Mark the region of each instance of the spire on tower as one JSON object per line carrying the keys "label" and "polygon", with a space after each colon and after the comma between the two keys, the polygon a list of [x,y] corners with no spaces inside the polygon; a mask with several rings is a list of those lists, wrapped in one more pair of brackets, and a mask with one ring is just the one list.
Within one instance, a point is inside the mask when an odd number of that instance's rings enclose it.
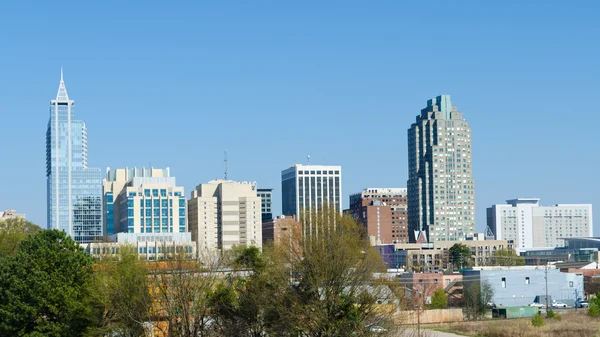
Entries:
{"label": "spire on tower", "polygon": [[61,65],[60,80],[57,96],[56,99],[57,102],[68,102],[69,100],[68,94],[66,88],[64,81],[63,70],[63,69]]}

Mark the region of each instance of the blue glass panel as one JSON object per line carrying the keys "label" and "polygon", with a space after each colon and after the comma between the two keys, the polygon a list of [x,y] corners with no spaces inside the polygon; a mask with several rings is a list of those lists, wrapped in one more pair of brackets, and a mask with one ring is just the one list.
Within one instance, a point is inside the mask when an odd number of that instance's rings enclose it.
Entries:
{"label": "blue glass panel", "polygon": [[145,189],[144,191],[144,195],[147,197],[150,197],[151,196],[150,191],[150,189]]}
{"label": "blue glass panel", "polygon": [[179,216],[185,216],[185,208],[179,208]]}
{"label": "blue glass panel", "polygon": [[152,200],[150,199],[146,199],[145,201],[146,207],[152,207]]}
{"label": "blue glass panel", "polygon": [[134,200],[131,198],[130,197],[127,201],[127,206],[129,207],[133,207],[134,205]]}
{"label": "blue glass panel", "polygon": [[161,209],[157,208],[152,209],[154,210],[153,214],[155,215],[153,216],[160,216],[160,210]]}
{"label": "blue glass panel", "polygon": [[169,209],[163,208],[161,212],[162,212],[162,216],[168,216],[168,210]]}
{"label": "blue glass panel", "polygon": [[135,192],[129,192],[128,195],[130,197],[134,197],[138,194]]}
{"label": "blue glass panel", "polygon": [[166,199],[162,199],[162,202],[161,203],[163,208],[164,208],[168,207],[168,200]]}
{"label": "blue glass panel", "polygon": [[179,199],[179,207],[185,207],[185,199]]}
{"label": "blue glass panel", "polygon": [[154,199],[153,205],[157,208],[160,207],[160,200],[158,199]]}
{"label": "blue glass panel", "polygon": [[147,218],[148,216],[152,216],[152,209],[146,208],[146,214]]}
{"label": "blue glass panel", "polygon": [[129,208],[128,211],[128,215],[129,217],[133,217],[134,215],[134,210],[133,208]]}
{"label": "blue glass panel", "polygon": [[161,189],[160,191],[160,195],[163,197],[166,197],[167,196],[167,192],[166,189]]}
{"label": "blue glass panel", "polygon": [[152,194],[154,197],[158,197],[158,189],[152,189]]}

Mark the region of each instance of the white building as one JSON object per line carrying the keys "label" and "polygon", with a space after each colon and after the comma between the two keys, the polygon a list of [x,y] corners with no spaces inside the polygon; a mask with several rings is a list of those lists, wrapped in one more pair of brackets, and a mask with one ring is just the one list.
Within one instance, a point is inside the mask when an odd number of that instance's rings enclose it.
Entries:
{"label": "white building", "polygon": [[192,234],[192,239],[197,242],[198,253],[202,255],[205,251],[226,250],[235,245],[262,247],[261,199],[257,194],[255,183],[237,182],[226,180],[215,180],[207,183],[198,185],[191,194],[191,198],[188,202],[188,211],[189,227]]}
{"label": "white building", "polygon": [[303,210],[317,210],[327,205],[340,213],[342,212],[341,204],[342,184],[341,166],[304,165],[296,164],[282,171],[282,211],[283,215],[293,215],[300,220]]}
{"label": "white building", "polygon": [[151,260],[162,260],[166,258],[172,258],[184,253],[187,258],[192,258],[196,256],[196,245],[191,239],[191,235],[188,231],[184,233],[119,233],[109,236],[109,242],[99,242],[82,244],[85,250],[94,257],[99,257],[119,254],[119,250],[125,248],[133,248],[138,252],[140,259]]}
{"label": "white building", "polygon": [[182,233],[187,231],[186,220],[187,216],[186,201],[183,187],[176,185],[176,179],[170,175],[170,169],[138,168],[125,168],[123,169],[107,169],[107,175],[103,183],[104,207],[104,233],[108,236],[118,233]]}
{"label": "white building", "polygon": [[538,198],[519,198],[517,199],[507,200],[507,204],[498,204],[487,208],[487,224],[498,240],[512,240],[517,251],[522,251],[533,248],[564,247],[564,238],[579,237],[593,237],[592,204],[559,204],[552,206],[541,206]]}
{"label": "white building", "polygon": [[19,214],[15,211],[17,210],[6,210],[2,213],[0,213],[0,221],[1,221],[9,219],[25,219],[25,215],[23,214]]}

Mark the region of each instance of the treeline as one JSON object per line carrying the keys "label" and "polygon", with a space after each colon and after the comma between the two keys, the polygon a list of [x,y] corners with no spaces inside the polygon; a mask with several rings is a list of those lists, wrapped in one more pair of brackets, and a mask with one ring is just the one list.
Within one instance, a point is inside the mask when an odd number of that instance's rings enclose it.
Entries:
{"label": "treeline", "polygon": [[275,247],[265,247],[263,252],[253,247],[239,247],[224,254],[210,256],[200,251],[199,258],[191,259],[182,253],[166,256],[162,261],[150,262],[139,260],[136,249],[121,248],[117,255],[95,259],[86,254],[77,243],[60,231],[24,231],[12,249],[0,252],[0,336],[151,336],[248,336],[364,336],[394,334],[393,316],[403,298],[405,289],[384,278],[375,277],[386,269],[379,255],[365,239],[361,230],[351,218],[323,209],[320,213],[305,214],[303,228],[304,235],[297,231],[290,231],[282,244]]}

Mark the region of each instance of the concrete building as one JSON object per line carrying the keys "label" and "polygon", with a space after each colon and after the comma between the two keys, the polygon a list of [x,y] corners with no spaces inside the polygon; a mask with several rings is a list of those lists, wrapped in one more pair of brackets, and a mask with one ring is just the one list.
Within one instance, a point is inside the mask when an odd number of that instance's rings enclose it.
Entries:
{"label": "concrete building", "polygon": [[[451,262],[449,256],[449,249],[456,243],[449,241],[440,241],[431,243],[415,243],[388,245],[384,245],[379,247],[386,247],[393,246],[393,248],[379,248],[385,263],[386,262],[389,268],[398,268],[410,271],[429,272],[439,270],[445,270],[451,267]],[[485,266],[492,263],[495,252],[499,250],[514,248],[505,240],[467,240],[460,243],[465,245],[471,249],[473,263],[477,266]]]}
{"label": "concrete building", "polygon": [[487,281],[494,290],[493,303],[499,306],[525,306],[535,301],[545,297],[547,288],[549,299],[559,301],[572,306],[578,298],[583,298],[584,294],[583,287],[583,274],[577,273],[563,273],[554,266],[530,266],[520,267],[475,267],[471,270],[465,270],[463,274],[465,285],[475,283],[480,285]]}
{"label": "concrete building", "polygon": [[564,238],[583,237],[593,237],[592,204],[559,204],[552,206],[541,206],[538,198],[518,198],[507,200],[507,204],[498,204],[487,208],[487,223],[497,239],[512,240],[518,252],[533,248],[560,247],[564,246]]}
{"label": "concrete building", "polygon": [[408,232],[407,205],[407,188],[367,188],[361,192],[350,195],[350,204],[349,213],[361,224],[366,227],[368,235],[374,245],[390,244],[397,243],[408,243],[409,239]]}
{"label": "concrete building", "polygon": [[342,184],[341,166],[302,165],[296,163],[295,165],[282,171],[282,214],[288,216],[294,215],[297,219],[301,220],[302,212],[306,210],[320,210],[325,204],[342,214],[342,210],[341,206]]}
{"label": "concrete building", "polygon": [[296,222],[295,216],[279,216],[275,218],[262,223],[262,236],[263,244],[272,241],[274,245],[278,245],[284,240],[293,240],[295,235],[301,235],[302,231],[301,232],[302,226],[297,220]]}
{"label": "concrete building", "polygon": [[47,228],[61,230],[65,232],[79,243],[92,242],[103,237],[102,224],[102,171],[98,168],[87,168],[87,128],[83,121],[75,119],[75,110],[74,101],[69,98],[63,78],[61,68],[61,77],[56,98],[50,102],[50,116],[47,127],[46,138],[46,167],[47,189]]}
{"label": "concrete building", "polygon": [[199,255],[206,251],[224,250],[231,249],[233,245],[255,246],[262,249],[261,198],[257,196],[256,183],[236,182],[228,180],[215,180],[207,183],[198,185],[191,194],[191,198],[188,202],[188,213],[189,225],[193,240],[197,242]]}
{"label": "concrete building", "polygon": [[408,131],[409,175],[407,186],[408,190],[408,215],[410,242],[417,242],[423,231],[430,242],[447,241],[461,241],[475,232],[475,206],[474,183],[472,171],[471,131],[467,121],[451,102],[449,95],[442,95],[428,101],[426,106]]}
{"label": "concrete building", "polygon": [[170,175],[170,169],[138,168],[112,169],[108,168],[106,178],[103,182],[104,206],[104,229],[108,236],[118,233],[183,233],[187,231],[187,214],[184,188],[176,185],[176,179]]}
{"label": "concrete building", "polygon": [[257,194],[261,199],[261,214],[262,222],[264,223],[273,219],[272,202],[272,193],[273,189],[257,189]]}
{"label": "concrete building", "polygon": [[15,211],[17,210],[5,210],[4,212],[0,214],[0,221],[6,220],[9,219],[25,219],[25,215],[23,214],[19,214]]}
{"label": "concrete building", "polygon": [[83,247],[91,256],[98,257],[119,254],[119,250],[125,247],[131,247],[135,248],[141,259],[150,260],[162,260],[168,257],[173,257],[182,253],[186,254],[187,258],[192,258],[196,256],[196,245],[191,239],[191,233],[187,232],[183,233],[154,233],[150,234],[146,233],[118,233],[110,236],[108,242],[99,242],[84,244]]}

